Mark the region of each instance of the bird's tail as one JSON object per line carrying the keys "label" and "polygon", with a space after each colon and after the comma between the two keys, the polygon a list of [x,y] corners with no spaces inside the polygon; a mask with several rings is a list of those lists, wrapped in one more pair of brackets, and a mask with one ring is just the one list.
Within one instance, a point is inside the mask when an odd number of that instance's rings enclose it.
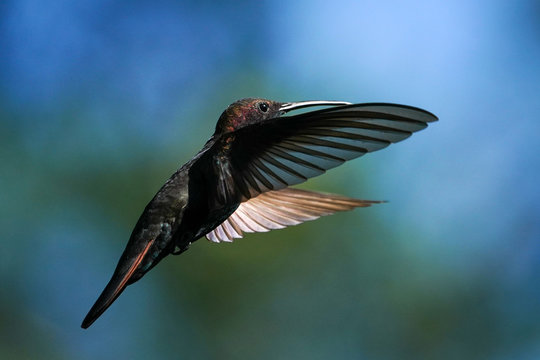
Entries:
{"label": "bird's tail", "polygon": [[[83,321],[81,327],[85,329],[89,327],[118,297],[129,284],[139,279],[149,269],[143,269],[146,267],[143,261],[154,243],[153,239],[139,249],[130,248],[129,244],[121,258],[111,279]],[[127,251],[129,250],[137,250],[135,251]]]}

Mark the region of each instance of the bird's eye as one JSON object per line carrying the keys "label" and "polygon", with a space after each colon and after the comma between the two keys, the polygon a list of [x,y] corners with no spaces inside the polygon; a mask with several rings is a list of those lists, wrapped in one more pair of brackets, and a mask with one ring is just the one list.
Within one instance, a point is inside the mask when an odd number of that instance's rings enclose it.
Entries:
{"label": "bird's eye", "polygon": [[264,102],[262,102],[258,104],[259,109],[263,112],[267,112],[269,109],[269,107],[268,103]]}

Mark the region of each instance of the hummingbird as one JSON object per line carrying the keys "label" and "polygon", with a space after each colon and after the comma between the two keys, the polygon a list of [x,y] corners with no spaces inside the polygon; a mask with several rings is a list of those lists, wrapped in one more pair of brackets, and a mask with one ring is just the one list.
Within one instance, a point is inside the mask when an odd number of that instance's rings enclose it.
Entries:
{"label": "hummingbird", "polygon": [[[83,321],[81,327],[87,328],[114,302],[127,286],[137,281],[169,254],[178,255],[187,250],[193,242],[204,236],[214,243],[231,242],[247,233],[268,231],[298,224],[340,211],[373,205],[382,201],[360,200],[339,195],[304,190],[290,187],[319,175],[348,161],[405,139],[438,119],[431,113],[415,107],[386,103],[372,103],[354,104],[342,101],[318,101],[280,102],[258,98],[245,98],[232,103],[219,117],[213,134],[200,151],[169,178],[145,208],[135,226],[125,249],[109,282]],[[310,107],[325,107],[318,110],[288,115],[292,111]]]}

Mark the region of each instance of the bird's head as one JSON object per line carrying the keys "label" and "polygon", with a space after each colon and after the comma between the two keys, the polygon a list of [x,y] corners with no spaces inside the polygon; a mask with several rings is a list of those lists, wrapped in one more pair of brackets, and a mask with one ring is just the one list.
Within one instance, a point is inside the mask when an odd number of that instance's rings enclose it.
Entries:
{"label": "bird's head", "polygon": [[282,113],[280,110],[281,103],[265,99],[246,98],[237,101],[228,106],[226,110],[222,114],[219,119],[216,126],[216,133],[226,133],[231,132],[248,125],[264,121],[272,118],[279,117]]}
{"label": "bird's head", "polygon": [[266,120],[278,117],[289,111],[312,106],[324,106],[347,105],[351,103],[338,101],[308,101],[283,103],[261,98],[245,98],[237,101],[231,104],[221,115],[217,123],[215,133],[218,134],[232,132],[245,126],[266,121]]}

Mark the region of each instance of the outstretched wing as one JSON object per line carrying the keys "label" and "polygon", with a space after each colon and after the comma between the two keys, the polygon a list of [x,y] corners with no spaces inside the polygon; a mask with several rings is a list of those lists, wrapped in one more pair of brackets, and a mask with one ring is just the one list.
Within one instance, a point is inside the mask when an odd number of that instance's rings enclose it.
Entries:
{"label": "outstretched wing", "polygon": [[285,116],[250,125],[222,136],[220,140],[227,153],[220,161],[218,169],[220,171],[217,198],[223,201],[232,197],[244,201],[268,191],[282,189],[292,185],[301,183],[347,161],[405,139],[415,132],[426,128],[428,123],[436,121],[437,117],[428,112],[417,108],[401,105],[378,103],[370,103],[335,107],[293,116]]}
{"label": "outstretched wing", "polygon": [[340,211],[352,210],[357,207],[367,207],[373,204],[380,203],[382,201],[371,201],[354,199],[338,195],[321,193],[291,188],[287,188],[277,191],[269,191],[240,204],[234,213],[219,226],[206,235],[207,239],[214,242],[231,242],[236,238],[241,238],[243,233],[266,232],[275,229],[279,229],[298,224]]}

